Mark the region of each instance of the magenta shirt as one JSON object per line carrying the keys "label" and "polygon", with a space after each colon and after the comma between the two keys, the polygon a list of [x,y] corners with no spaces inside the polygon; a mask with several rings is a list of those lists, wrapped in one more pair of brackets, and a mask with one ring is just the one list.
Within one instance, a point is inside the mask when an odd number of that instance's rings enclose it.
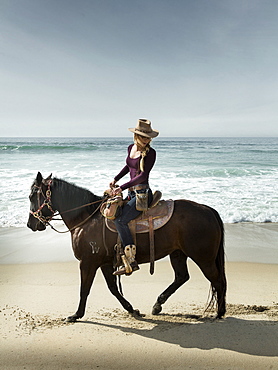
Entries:
{"label": "magenta shirt", "polygon": [[156,151],[151,147],[148,153],[144,159],[144,172],[140,172],[140,162],[141,156],[134,159],[130,158],[130,154],[133,143],[128,148],[128,154],[126,160],[126,164],[120,172],[114,179],[118,181],[127,174],[130,173],[130,181],[120,186],[124,190],[130,187],[140,184],[149,184],[149,175],[152,168],[155,162],[156,158]]}

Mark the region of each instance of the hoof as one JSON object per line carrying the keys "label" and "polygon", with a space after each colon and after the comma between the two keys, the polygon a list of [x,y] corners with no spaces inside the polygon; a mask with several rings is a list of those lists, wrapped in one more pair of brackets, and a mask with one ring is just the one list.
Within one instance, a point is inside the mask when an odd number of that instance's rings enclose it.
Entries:
{"label": "hoof", "polygon": [[79,318],[77,315],[73,315],[68,317],[64,320],[68,323],[72,323],[76,322]]}
{"label": "hoof", "polygon": [[141,312],[137,309],[136,309],[132,312],[132,316],[137,317],[143,317],[146,315],[139,313]]}
{"label": "hoof", "polygon": [[217,317],[217,319],[221,319],[224,318],[226,312],[225,308],[224,310],[219,310],[217,313],[216,319]]}
{"label": "hoof", "polygon": [[154,315],[158,315],[162,310],[162,305],[158,303],[157,303],[153,306],[152,313]]}
{"label": "hoof", "polygon": [[224,314],[217,314],[215,318],[216,319],[223,319],[224,318]]}

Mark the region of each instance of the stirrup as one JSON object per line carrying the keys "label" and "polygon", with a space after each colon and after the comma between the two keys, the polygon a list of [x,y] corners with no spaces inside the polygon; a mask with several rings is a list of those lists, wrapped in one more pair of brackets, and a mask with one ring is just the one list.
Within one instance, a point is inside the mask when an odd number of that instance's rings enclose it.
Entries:
{"label": "stirrup", "polygon": [[113,272],[113,275],[116,276],[122,275],[126,274],[126,270],[124,265],[122,265],[119,269]]}
{"label": "stirrup", "polygon": [[135,261],[130,264],[130,265],[132,269],[133,270],[129,273],[126,272],[126,269],[124,265],[121,266],[118,270],[113,272],[113,275],[117,276],[122,275],[130,276],[133,272],[138,271],[140,268],[137,262]]}

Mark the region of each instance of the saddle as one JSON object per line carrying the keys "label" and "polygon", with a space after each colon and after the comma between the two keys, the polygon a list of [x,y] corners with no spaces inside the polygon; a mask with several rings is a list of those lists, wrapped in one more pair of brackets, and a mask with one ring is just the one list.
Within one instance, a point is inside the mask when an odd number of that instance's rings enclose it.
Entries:
{"label": "saddle", "polygon": [[[151,218],[153,225],[153,231],[162,227],[168,222],[171,217],[173,213],[174,207],[174,200],[160,200],[154,207],[150,208],[145,212],[144,212],[136,218],[130,221],[129,224],[130,230],[135,230],[136,233],[144,233],[149,232],[149,222]],[[106,218],[105,221],[107,227],[110,231],[118,233],[114,221]]]}
{"label": "saddle", "polygon": [[[174,200],[160,200],[162,194],[158,191],[154,193],[154,199],[148,210],[129,222],[129,227],[133,236],[134,242],[136,245],[136,233],[145,233],[149,232],[150,246],[150,274],[152,275],[154,272],[154,262],[155,258],[154,243],[154,231],[164,226],[170,219],[173,213],[174,207]],[[113,220],[105,218],[105,224],[108,229],[113,232],[117,233],[117,230]],[[119,236],[118,238],[117,246],[119,243]]]}

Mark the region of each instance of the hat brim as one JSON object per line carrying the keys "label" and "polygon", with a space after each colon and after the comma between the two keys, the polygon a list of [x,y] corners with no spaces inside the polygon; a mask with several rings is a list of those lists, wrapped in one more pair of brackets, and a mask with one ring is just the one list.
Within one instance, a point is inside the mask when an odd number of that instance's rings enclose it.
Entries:
{"label": "hat brim", "polygon": [[147,137],[149,138],[153,138],[159,135],[159,131],[155,130],[152,130],[152,131],[148,133],[142,132],[139,130],[135,128],[128,128],[128,130],[132,132],[141,136]]}

